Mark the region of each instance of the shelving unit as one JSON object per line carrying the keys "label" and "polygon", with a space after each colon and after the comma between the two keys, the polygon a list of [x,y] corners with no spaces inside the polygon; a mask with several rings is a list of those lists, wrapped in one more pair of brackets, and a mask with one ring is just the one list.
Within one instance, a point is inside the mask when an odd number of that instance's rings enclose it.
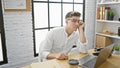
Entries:
{"label": "shelving unit", "polygon": [[116,21],[104,20],[97,20],[98,23],[104,22],[105,23],[112,23],[115,24],[113,23],[120,24],[120,21]]}
{"label": "shelving unit", "polygon": [[120,37],[117,35],[109,35],[101,33],[97,33],[95,34],[105,36],[117,39],[120,39]]}
{"label": "shelving unit", "polygon": [[[118,18],[120,18],[120,9],[119,5],[120,7],[120,2],[114,2],[110,0],[109,1],[107,0],[107,2],[99,3],[97,1],[96,6],[96,17],[95,30],[95,34],[98,35],[111,38],[112,39],[120,39],[120,36],[118,36],[118,27],[120,27],[120,21],[118,21]],[[100,11],[101,11],[101,7],[109,7],[114,11],[115,15],[113,20],[108,20],[104,18],[105,19],[102,18],[98,19],[97,16],[98,12],[97,14],[98,10],[98,7],[100,7]],[[110,34],[112,35],[105,33],[101,33],[104,31],[102,30],[107,30],[108,32],[112,32],[115,34]],[[96,48],[96,44],[95,42],[95,46]],[[103,9],[102,10],[103,12]],[[105,13],[104,14],[105,16]],[[96,41],[96,38],[95,39]]]}
{"label": "shelving unit", "polygon": [[97,3],[97,5],[109,5],[112,4],[110,5],[116,4],[120,4],[120,2],[105,2],[103,3]]}

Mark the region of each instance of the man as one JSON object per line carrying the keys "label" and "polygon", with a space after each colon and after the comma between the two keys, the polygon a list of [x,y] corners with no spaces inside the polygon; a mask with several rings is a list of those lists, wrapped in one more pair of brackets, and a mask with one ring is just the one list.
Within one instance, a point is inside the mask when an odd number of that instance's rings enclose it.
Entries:
{"label": "man", "polygon": [[[45,39],[41,44],[40,51],[39,56],[40,54],[40,58],[45,59],[52,59],[54,58],[64,60],[64,59],[68,59],[68,55],[71,51],[72,50],[74,45],[78,46],[75,48],[80,52],[86,53],[86,38],[83,31],[83,27],[85,26],[85,23],[81,22],[80,19],[81,14],[80,13],[75,11],[70,11],[72,12],[68,12],[65,18],[65,20],[66,26],[64,27],[54,28],[53,30],[49,31]],[[81,52],[80,50],[81,47]]]}

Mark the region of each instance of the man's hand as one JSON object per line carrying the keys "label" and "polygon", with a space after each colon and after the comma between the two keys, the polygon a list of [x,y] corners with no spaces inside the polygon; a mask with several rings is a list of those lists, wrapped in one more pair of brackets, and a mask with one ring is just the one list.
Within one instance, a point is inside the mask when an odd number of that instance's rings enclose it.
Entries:
{"label": "man's hand", "polygon": [[64,60],[68,59],[68,55],[67,55],[64,53],[50,53],[49,55],[48,53],[47,59],[55,59],[53,58]]}
{"label": "man's hand", "polygon": [[83,29],[85,25],[85,23],[84,22],[80,22],[79,25],[79,29]]}
{"label": "man's hand", "polygon": [[79,25],[79,26],[78,30],[80,35],[80,39],[81,43],[86,43],[86,38],[84,34],[83,27],[84,29],[85,23],[84,22],[80,22]]}
{"label": "man's hand", "polygon": [[68,55],[67,55],[64,53],[57,53],[59,54],[55,54],[56,59],[59,59],[64,60],[68,59]]}

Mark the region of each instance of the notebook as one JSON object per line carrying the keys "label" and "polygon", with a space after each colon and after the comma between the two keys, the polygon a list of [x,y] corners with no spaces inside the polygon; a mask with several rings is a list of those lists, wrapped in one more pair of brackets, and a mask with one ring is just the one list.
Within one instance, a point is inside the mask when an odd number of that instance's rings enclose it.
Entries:
{"label": "notebook", "polygon": [[58,64],[60,63],[56,63],[58,62],[54,60],[51,60],[42,62],[33,63],[29,66],[31,66],[31,68],[60,68],[62,67]]}

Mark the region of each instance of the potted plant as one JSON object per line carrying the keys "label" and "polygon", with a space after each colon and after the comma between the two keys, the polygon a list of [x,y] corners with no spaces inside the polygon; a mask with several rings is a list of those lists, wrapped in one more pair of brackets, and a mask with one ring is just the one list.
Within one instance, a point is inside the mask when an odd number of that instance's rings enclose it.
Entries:
{"label": "potted plant", "polygon": [[114,14],[113,10],[109,10],[108,13],[108,20],[113,20],[115,14]]}
{"label": "potted plant", "polygon": [[120,45],[115,45],[114,48],[114,53],[116,54],[120,54]]}

